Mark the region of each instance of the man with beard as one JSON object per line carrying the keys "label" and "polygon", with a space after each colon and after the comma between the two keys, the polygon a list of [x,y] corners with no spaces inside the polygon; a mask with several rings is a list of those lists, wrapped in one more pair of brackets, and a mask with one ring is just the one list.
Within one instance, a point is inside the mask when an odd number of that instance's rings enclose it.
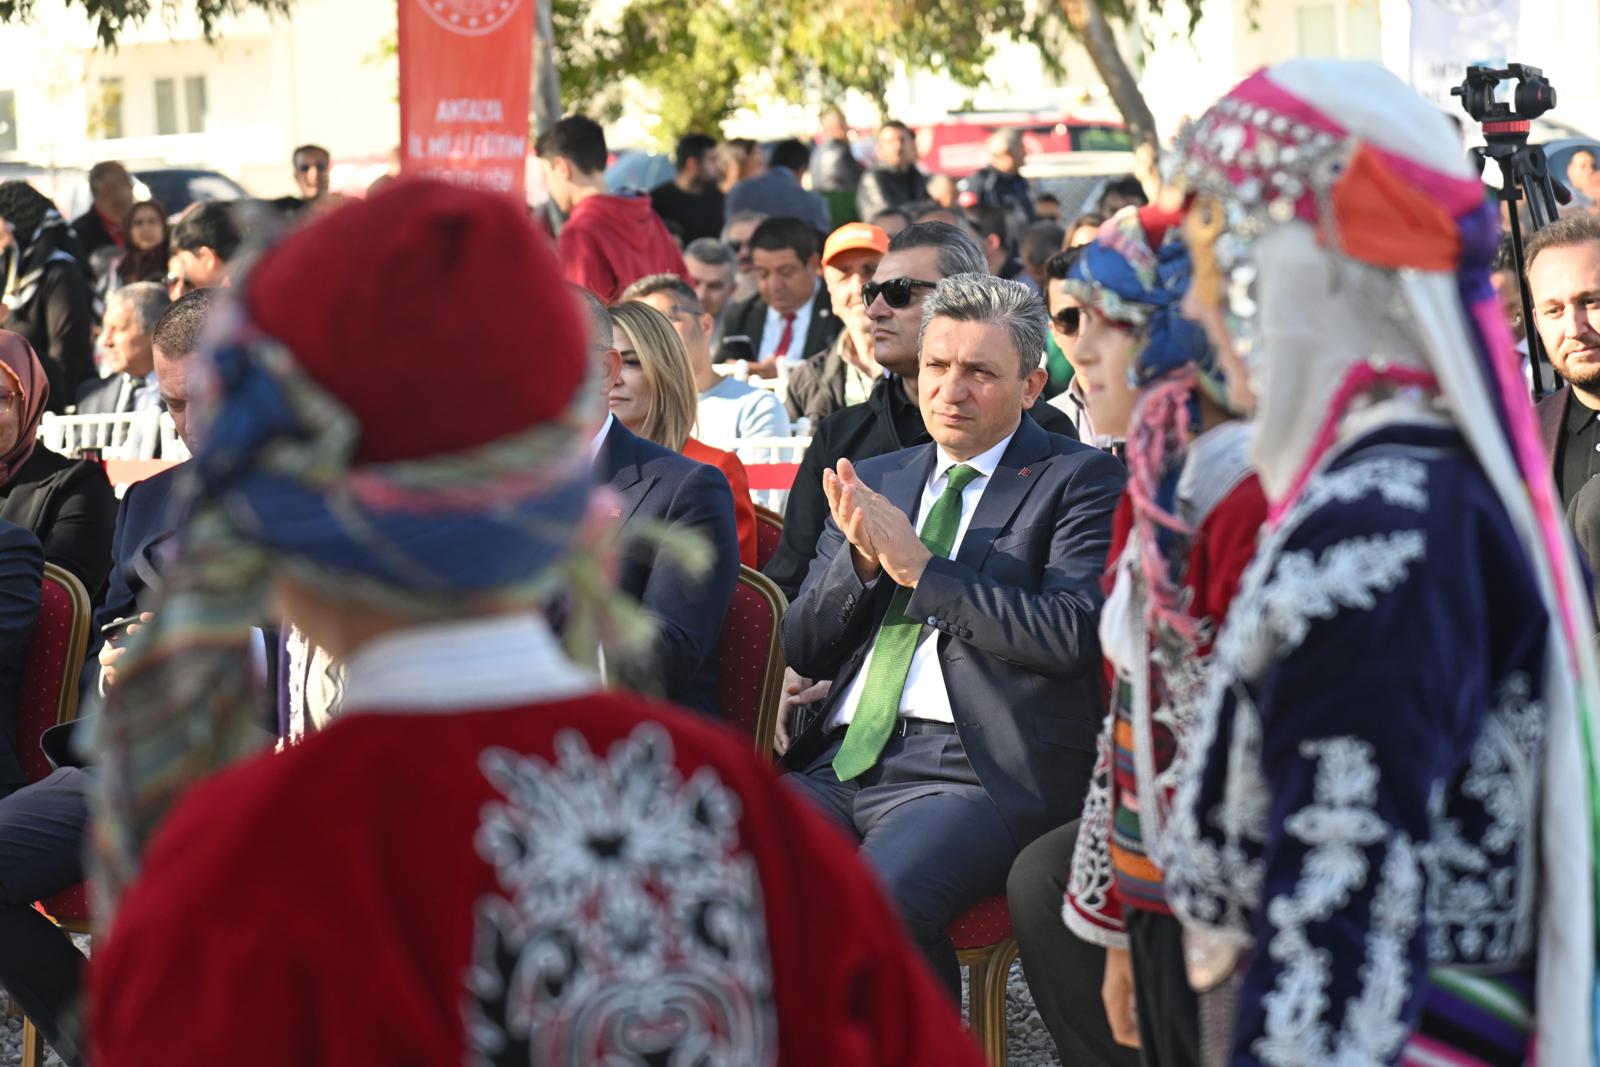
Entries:
{"label": "man with beard", "polygon": [[1535,233],[1526,245],[1525,259],[1534,312],[1534,325],[1557,372],[1567,384],[1541,401],[1538,408],[1541,436],[1553,462],[1555,476],[1563,503],[1569,502],[1593,475],[1600,472],[1600,343],[1600,216],[1584,214],[1566,217]]}
{"label": "man with beard", "polygon": [[675,177],[650,192],[652,208],[666,222],[676,226],[685,245],[701,238],[714,238],[719,235],[723,224],[724,197],[718,185],[720,171],[714,139],[702,133],[689,133],[678,140],[675,151]]}

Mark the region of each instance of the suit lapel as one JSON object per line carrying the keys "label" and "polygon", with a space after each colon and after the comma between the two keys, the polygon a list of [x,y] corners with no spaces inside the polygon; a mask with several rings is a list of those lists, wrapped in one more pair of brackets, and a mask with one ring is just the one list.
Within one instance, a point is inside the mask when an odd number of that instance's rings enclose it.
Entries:
{"label": "suit lapel", "polygon": [[804,355],[808,356],[820,350],[828,343],[830,330],[833,319],[830,300],[826,287],[819,283],[818,292],[812,303],[811,316],[806,338],[804,340],[806,351]]}
{"label": "suit lapel", "polygon": [[1038,482],[1044,463],[1050,456],[1048,435],[1029,418],[1023,417],[993,476],[984,490],[956,556],[957,563],[977,570],[991,550],[993,541],[1003,531],[1030,490]]}
{"label": "suit lapel", "polygon": [[935,452],[932,445],[918,447],[910,456],[905,463],[885,476],[881,493],[891,503],[910,518],[914,529],[918,526],[918,514],[922,494],[934,466]]}
{"label": "suit lapel", "polygon": [[605,483],[619,498],[618,518],[625,523],[630,519],[656,480],[642,477],[637,458],[637,438],[619,422],[613,419],[611,426],[596,458],[595,468],[596,480]]}

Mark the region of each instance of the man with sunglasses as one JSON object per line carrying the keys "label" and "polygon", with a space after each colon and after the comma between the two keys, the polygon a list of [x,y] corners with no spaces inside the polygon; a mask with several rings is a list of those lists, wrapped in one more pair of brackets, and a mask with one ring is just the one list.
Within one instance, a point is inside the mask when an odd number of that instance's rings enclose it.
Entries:
{"label": "man with sunglasses", "polygon": [[[960,273],[987,274],[983,253],[965,232],[941,222],[910,225],[892,239],[870,283],[863,287],[863,301],[873,324],[874,359],[885,372],[864,402],[844,407],[813,427],[813,437],[786,503],[784,532],[778,549],[764,570],[792,600],[797,594],[813,559],[829,512],[822,486],[823,471],[834,469],[842,458],[853,462],[929,442],[930,436],[917,402],[918,342],[924,299],[940,280]],[[1042,403],[1028,409],[1028,417],[1050,432],[1075,438],[1074,426],[1064,414]]]}

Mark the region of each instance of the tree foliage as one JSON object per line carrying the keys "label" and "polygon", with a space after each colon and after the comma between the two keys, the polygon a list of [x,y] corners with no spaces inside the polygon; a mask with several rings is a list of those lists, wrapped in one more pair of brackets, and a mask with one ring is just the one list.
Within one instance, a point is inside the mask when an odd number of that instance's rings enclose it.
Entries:
{"label": "tree foliage", "polygon": [[[186,10],[194,10],[207,40],[212,39],[219,24],[225,17],[253,9],[275,14],[287,14],[294,0],[63,0],[68,7],[81,9],[92,21],[101,44],[113,48],[126,27],[141,24],[153,15],[171,18]],[[36,0],[0,0],[0,24],[26,20],[32,13]]]}
{"label": "tree foliage", "polygon": [[[620,14],[598,21],[588,0],[553,0],[554,38],[566,107],[614,120],[622,111],[622,83],[630,77],[660,96],[658,136],[665,142],[690,129],[716,130],[735,110],[757,98],[776,98],[809,105],[832,102],[849,90],[858,90],[882,104],[893,77],[903,69],[939,72],[966,86],[979,85],[996,40],[1008,37],[1037,46],[1047,68],[1060,71],[1056,58],[1074,28],[1056,2],[1032,0],[694,0],[628,0]],[[1131,15],[1132,0],[1097,0],[1107,18],[1126,21]],[[1202,0],[1166,0],[1186,7],[1192,24],[1199,17]],[[1160,0],[1148,6],[1159,14]]]}

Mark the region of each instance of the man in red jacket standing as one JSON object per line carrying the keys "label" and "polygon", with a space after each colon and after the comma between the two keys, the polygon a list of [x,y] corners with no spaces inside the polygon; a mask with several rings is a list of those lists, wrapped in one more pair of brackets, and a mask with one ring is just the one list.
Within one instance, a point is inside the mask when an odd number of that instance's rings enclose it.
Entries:
{"label": "man in red jacket standing", "polygon": [[538,138],[536,149],[551,199],[567,217],[558,237],[557,252],[563,274],[568,281],[586,287],[608,304],[637,279],[657,273],[672,273],[690,280],[678,246],[653,210],[648,195],[614,195],[606,192],[604,172],[609,155],[600,125],[581,114],[563,118]]}

